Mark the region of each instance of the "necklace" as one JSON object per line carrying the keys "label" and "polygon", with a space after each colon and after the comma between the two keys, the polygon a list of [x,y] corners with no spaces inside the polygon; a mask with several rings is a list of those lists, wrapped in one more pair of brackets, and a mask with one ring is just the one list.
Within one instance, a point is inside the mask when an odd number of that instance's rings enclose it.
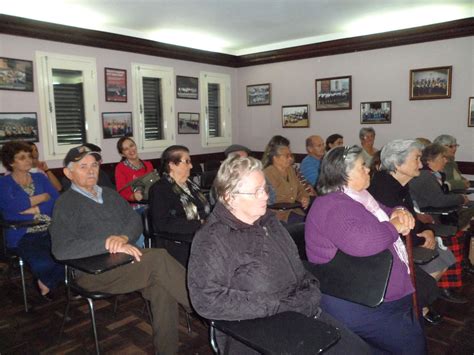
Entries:
{"label": "necklace", "polygon": [[21,174],[23,175],[12,174],[12,176],[15,182],[19,185],[23,187],[27,187],[28,186],[32,183],[32,179],[30,174],[28,173],[24,174],[26,175]]}

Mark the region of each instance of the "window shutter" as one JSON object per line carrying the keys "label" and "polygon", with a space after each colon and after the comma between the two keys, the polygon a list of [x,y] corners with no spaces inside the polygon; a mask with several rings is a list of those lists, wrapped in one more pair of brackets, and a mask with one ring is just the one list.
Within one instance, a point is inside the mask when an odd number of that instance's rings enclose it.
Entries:
{"label": "window shutter", "polygon": [[208,83],[208,111],[209,137],[221,137],[220,126],[220,121],[221,117],[220,108],[220,95],[219,84],[213,83]]}
{"label": "window shutter", "polygon": [[161,79],[157,78],[143,77],[143,92],[144,112],[145,140],[159,140],[164,139],[163,134],[163,126],[162,103],[162,96]]}
{"label": "window shutter", "polygon": [[85,118],[84,111],[83,86],[81,82],[76,84],[53,84],[54,96],[54,102],[56,117],[56,123],[57,139],[58,145],[63,145],[68,144],[79,145],[86,142]]}

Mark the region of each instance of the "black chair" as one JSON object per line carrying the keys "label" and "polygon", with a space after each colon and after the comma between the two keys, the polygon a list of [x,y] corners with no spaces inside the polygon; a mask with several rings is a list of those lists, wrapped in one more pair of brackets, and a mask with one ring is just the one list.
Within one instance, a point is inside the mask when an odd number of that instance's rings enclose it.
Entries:
{"label": "black chair", "polygon": [[295,243],[298,249],[298,254],[299,252],[300,259],[306,261],[307,257],[305,247],[305,223],[297,223],[293,224],[287,224],[283,226],[287,229],[287,230]]}
{"label": "black chair", "polygon": [[219,168],[221,164],[221,161],[219,160],[208,160],[203,163],[203,169],[205,172],[208,171],[218,171]]}
{"label": "black chair", "polygon": [[375,255],[364,257],[357,257],[346,254],[339,250],[334,258],[326,264],[319,264],[305,263],[306,268],[317,277],[320,283],[321,292],[341,299],[371,307],[376,307],[383,302],[389,279],[392,266],[392,256],[389,250],[385,250]]}
{"label": "black chair", "polygon": [[211,321],[210,330],[210,340],[212,349],[216,354],[220,354],[216,339],[216,329],[232,337],[259,352],[263,354],[293,354],[301,355],[318,354],[326,350],[336,343],[340,338],[340,333],[336,328],[321,321],[295,312],[283,312],[270,317],[238,321],[227,321],[217,320]]}
{"label": "black chair", "polygon": [[[65,280],[67,301],[63,320],[59,334],[59,339],[61,339],[66,321],[67,321],[71,301],[73,300],[72,293],[81,296],[87,300],[90,312],[93,334],[95,343],[96,353],[100,355],[99,343],[95,318],[94,301],[117,296],[112,294],[101,292],[96,292],[87,290],[78,285],[74,280],[74,276],[75,270],[90,274],[96,275],[130,263],[134,260],[132,256],[124,253],[110,254],[108,253],[95,256],[78,259],[67,260],[59,261],[65,265]],[[147,301],[145,301],[149,317],[151,321],[151,312]]]}

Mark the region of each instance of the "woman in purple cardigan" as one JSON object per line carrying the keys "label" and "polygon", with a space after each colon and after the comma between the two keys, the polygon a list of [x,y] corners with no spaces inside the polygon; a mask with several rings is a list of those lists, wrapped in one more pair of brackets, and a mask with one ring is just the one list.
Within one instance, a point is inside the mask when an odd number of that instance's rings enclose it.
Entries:
{"label": "woman in purple cardigan", "polygon": [[385,352],[396,353],[424,354],[426,350],[425,339],[419,323],[413,316],[411,305],[411,296],[414,290],[409,273],[407,253],[399,234],[407,235],[414,226],[414,219],[407,210],[396,208],[392,209],[379,204],[366,190],[370,183],[369,170],[365,165],[360,146],[333,148],[323,159],[318,187],[319,196],[312,205],[306,221],[305,233],[307,257],[310,261],[317,264],[323,264],[329,262],[339,250],[353,256],[367,256],[376,254],[386,249],[390,250],[393,256],[393,264],[384,302],[376,308],[371,308],[323,294],[321,304],[325,310],[373,346]]}

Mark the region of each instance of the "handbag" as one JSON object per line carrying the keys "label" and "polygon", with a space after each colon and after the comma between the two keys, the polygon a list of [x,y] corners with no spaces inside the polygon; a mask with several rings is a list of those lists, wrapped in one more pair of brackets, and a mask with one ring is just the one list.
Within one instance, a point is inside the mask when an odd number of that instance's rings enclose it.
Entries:
{"label": "handbag", "polygon": [[142,192],[144,200],[148,200],[148,196],[149,190],[153,184],[159,181],[160,177],[159,173],[155,170],[153,171],[135,179],[125,185],[119,192],[123,190],[128,187],[132,187],[131,188],[133,192],[140,191]]}

